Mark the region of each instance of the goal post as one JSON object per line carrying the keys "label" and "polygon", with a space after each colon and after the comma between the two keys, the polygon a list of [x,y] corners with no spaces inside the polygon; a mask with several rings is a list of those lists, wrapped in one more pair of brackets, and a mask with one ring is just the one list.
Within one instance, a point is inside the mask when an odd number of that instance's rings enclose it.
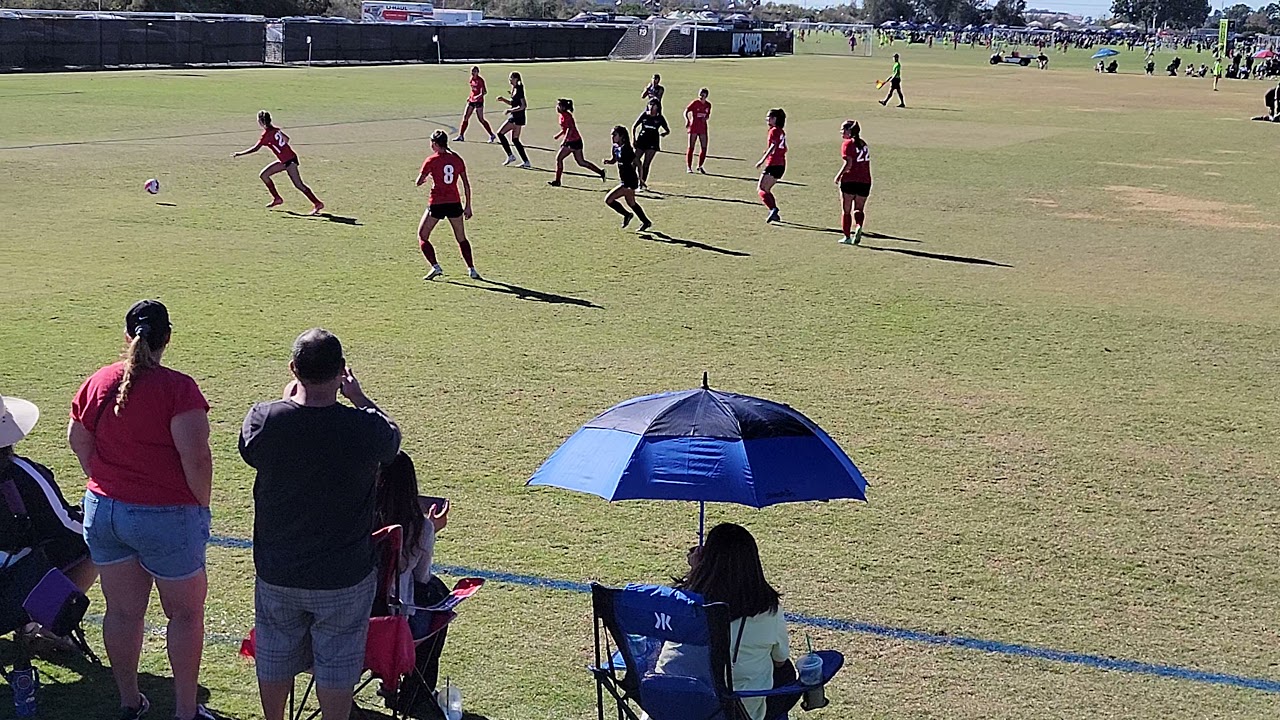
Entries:
{"label": "goal post", "polygon": [[698,25],[694,20],[652,17],[629,27],[610,53],[607,59],[618,61],[651,62],[658,60],[696,60]]}

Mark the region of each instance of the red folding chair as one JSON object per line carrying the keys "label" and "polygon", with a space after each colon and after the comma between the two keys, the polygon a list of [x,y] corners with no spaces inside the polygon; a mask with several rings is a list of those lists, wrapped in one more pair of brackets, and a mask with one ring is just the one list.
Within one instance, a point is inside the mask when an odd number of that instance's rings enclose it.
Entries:
{"label": "red folding chair", "polygon": [[[406,711],[418,700],[417,691],[424,683],[419,683],[408,697],[400,690],[405,678],[415,674],[422,680],[416,661],[416,649],[422,643],[438,641],[442,632],[456,617],[455,606],[482,587],[485,580],[478,578],[464,578],[458,581],[452,593],[441,602],[429,607],[417,607],[403,603],[398,596],[398,580],[403,531],[401,525],[391,525],[378,530],[372,536],[377,562],[377,587],[366,641],[364,667],[369,674],[355,689],[356,697],[375,680],[380,681],[379,695],[385,699],[394,719],[407,717]],[[306,706],[314,688],[314,677],[310,677],[300,699],[291,690],[287,715],[294,720],[313,720],[320,715],[319,708],[308,712]],[[432,614],[428,632],[422,638],[414,639],[408,621],[408,609]],[[242,643],[240,655],[253,659],[255,637],[253,630]]]}

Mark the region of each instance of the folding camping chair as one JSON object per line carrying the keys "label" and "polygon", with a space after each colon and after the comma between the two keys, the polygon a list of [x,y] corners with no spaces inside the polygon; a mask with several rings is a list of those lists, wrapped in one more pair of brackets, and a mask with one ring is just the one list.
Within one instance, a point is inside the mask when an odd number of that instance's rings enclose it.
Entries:
{"label": "folding camping chair", "polygon": [[[458,616],[454,609],[460,602],[476,592],[485,582],[479,578],[464,578],[458,581],[452,593],[442,601],[430,607],[418,607],[403,603],[398,596],[398,567],[402,544],[403,528],[399,525],[390,525],[373,533],[373,542],[377,559],[377,589],[371,615],[365,650],[365,670],[369,673],[354,690],[357,696],[375,680],[381,683],[378,694],[386,700],[394,719],[408,717],[408,711],[418,699],[418,691],[425,683],[420,682],[411,694],[401,694],[401,687],[405,679],[416,675],[422,680],[416,661],[416,649],[422,643],[442,642],[442,631]],[[320,715],[319,708],[308,712],[306,708],[314,687],[314,677],[310,677],[300,698],[291,690],[287,715],[294,720],[313,720]],[[408,609],[432,614],[429,629],[422,638],[413,638],[408,621]],[[240,655],[253,658],[255,637],[253,631],[242,643]]]}
{"label": "folding camping chair", "polygon": [[34,622],[94,664],[102,664],[85,639],[82,622],[90,601],[46,556],[43,543],[34,534],[26,506],[16,485],[11,479],[0,483],[0,506],[13,516],[14,537],[5,537],[1,547],[6,551],[0,566],[0,636],[14,631],[21,657],[17,661],[20,666],[29,664],[32,649],[17,631]]}
{"label": "folding camping chair", "polygon": [[[705,604],[694,594],[656,585],[632,585],[619,589],[592,584],[595,645],[595,665],[590,669],[596,680],[598,719],[604,720],[606,692],[615,700],[618,720],[641,720],[642,713],[652,720],[750,720],[741,700],[748,697],[781,698],[806,696],[805,710],[825,706],[825,701],[809,703],[843,666],[843,655],[834,651],[818,651],[823,660],[822,683],[808,687],[797,681],[771,690],[733,691],[729,607],[722,603]],[[788,704],[768,720],[787,717]]]}

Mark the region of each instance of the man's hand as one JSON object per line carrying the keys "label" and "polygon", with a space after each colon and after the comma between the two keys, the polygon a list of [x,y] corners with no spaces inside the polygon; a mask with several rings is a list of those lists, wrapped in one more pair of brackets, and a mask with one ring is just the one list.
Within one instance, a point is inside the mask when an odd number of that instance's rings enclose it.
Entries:
{"label": "man's hand", "polygon": [[348,367],[343,372],[341,376],[341,385],[340,390],[341,394],[359,408],[365,407],[371,404],[365,395],[358,380],[354,375],[353,371]]}

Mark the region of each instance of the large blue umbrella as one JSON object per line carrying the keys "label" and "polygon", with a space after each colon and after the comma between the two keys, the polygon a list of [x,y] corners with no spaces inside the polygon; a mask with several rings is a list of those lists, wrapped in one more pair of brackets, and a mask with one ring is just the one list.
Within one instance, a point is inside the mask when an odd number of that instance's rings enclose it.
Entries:
{"label": "large blue umbrella", "polygon": [[841,448],[823,430],[799,412],[783,404],[749,396],[709,389],[704,375],[703,388],[638,397],[612,407],[580,428],[543,463],[526,484],[551,486],[594,494],[609,500],[645,499],[698,501],[700,505],[699,537],[703,534],[706,502],[727,502],[761,508],[780,503],[845,499],[865,500],[866,480]]}
{"label": "large blue umbrella", "polygon": [[1097,59],[1115,56],[1120,54],[1119,52],[1113,49],[1104,47],[1091,56],[1092,59]]}

